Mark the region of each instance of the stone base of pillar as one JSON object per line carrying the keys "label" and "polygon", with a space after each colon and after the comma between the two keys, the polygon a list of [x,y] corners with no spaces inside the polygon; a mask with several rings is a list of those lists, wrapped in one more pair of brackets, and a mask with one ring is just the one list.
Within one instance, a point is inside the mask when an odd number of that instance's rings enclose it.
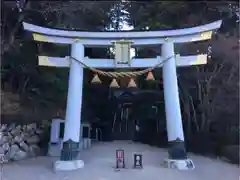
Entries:
{"label": "stone base of pillar", "polygon": [[190,159],[180,160],[170,159],[166,159],[165,161],[164,159],[164,164],[163,166],[167,168],[182,170],[193,170],[195,167],[192,160]]}
{"label": "stone base of pillar", "polygon": [[70,161],[56,161],[53,166],[54,166],[54,171],[69,171],[79,169],[84,167],[84,161],[80,160],[74,160]]}
{"label": "stone base of pillar", "polygon": [[185,145],[184,141],[179,138],[175,138],[177,139],[173,141],[170,141],[168,142],[169,146],[168,151],[169,157],[167,158],[172,159],[179,160],[183,160],[187,159],[187,155],[185,147]]}
{"label": "stone base of pillar", "polygon": [[79,142],[75,142],[75,141],[69,139],[69,140],[62,143],[62,147],[61,152],[60,160],[65,161],[69,161],[76,160],[80,150],[79,149]]}
{"label": "stone base of pillar", "polygon": [[[60,157],[61,156],[61,152],[63,147],[63,143],[61,141],[58,143],[49,143],[48,150],[48,156],[56,157]],[[92,143],[90,138],[83,138],[79,143],[79,147],[78,145],[79,151],[80,151],[84,149],[86,149],[91,148],[92,144],[90,143]],[[65,154],[64,156],[66,156]]]}

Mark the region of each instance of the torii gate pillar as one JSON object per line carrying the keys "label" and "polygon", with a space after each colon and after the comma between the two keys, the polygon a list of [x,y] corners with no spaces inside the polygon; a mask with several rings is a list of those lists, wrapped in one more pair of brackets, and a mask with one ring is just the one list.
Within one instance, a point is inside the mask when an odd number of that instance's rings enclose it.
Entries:
{"label": "torii gate pillar", "polygon": [[194,167],[193,162],[187,158],[184,141],[184,135],[182,123],[181,111],[180,106],[178,86],[176,68],[176,62],[174,54],[174,44],[168,40],[162,44],[162,48],[161,50],[163,58],[173,57],[167,61],[163,65],[163,80],[164,94],[165,106],[167,126],[167,130],[169,147],[168,152],[169,156],[167,160],[165,160],[167,167],[174,168],[173,166],[178,169],[182,170],[187,169],[193,169]]}
{"label": "torii gate pillar", "polygon": [[[82,168],[84,167],[84,162],[78,159],[79,152],[80,148],[79,149],[81,122],[82,96],[83,82],[83,68],[81,64],[76,61],[72,60],[70,63],[69,82],[68,89],[67,104],[65,124],[63,142],[63,148],[62,146],[60,161],[56,161],[54,164],[54,170],[72,170]],[[76,41],[71,45],[71,56],[75,58],[80,60],[84,58],[84,46],[80,42]]]}

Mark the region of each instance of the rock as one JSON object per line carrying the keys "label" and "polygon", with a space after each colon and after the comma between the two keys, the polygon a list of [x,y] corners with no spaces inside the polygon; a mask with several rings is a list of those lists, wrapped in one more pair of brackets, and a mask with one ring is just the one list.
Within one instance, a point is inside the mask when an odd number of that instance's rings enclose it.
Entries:
{"label": "rock", "polygon": [[23,127],[19,125],[14,128],[20,130],[23,129],[21,128]]}
{"label": "rock", "polygon": [[8,140],[8,136],[3,135],[1,139],[0,140],[0,145],[1,145],[7,142]]}
{"label": "rock", "polygon": [[35,157],[39,155],[40,155],[41,150],[40,149],[37,145],[31,145],[30,144],[28,153],[30,157]]}
{"label": "rock", "polygon": [[42,137],[41,137],[44,133],[44,129],[38,128],[36,123],[25,125],[20,125],[16,126],[15,124],[9,125],[11,126],[4,125],[0,125],[0,163],[7,162],[10,160],[14,160],[15,161],[23,159],[29,156],[34,157],[40,155],[41,151],[40,147],[36,144],[39,144]]}
{"label": "rock", "polygon": [[15,142],[19,144],[24,140],[23,135],[17,135],[19,136],[15,136],[14,141]]}
{"label": "rock", "polygon": [[31,125],[33,129],[36,129],[37,128],[37,124],[36,123],[32,123]]}
{"label": "rock", "polygon": [[9,141],[15,137],[13,136],[15,135],[11,134],[11,132],[8,132],[7,135],[8,141]]}
{"label": "rock", "polygon": [[8,154],[9,158],[9,159],[13,159],[13,158],[18,151],[20,150],[18,146],[19,145],[14,144],[12,145],[11,146]]}
{"label": "rock", "polygon": [[5,163],[9,161],[6,155],[4,154],[0,154],[0,164]]}
{"label": "rock", "polygon": [[35,133],[39,135],[42,134],[43,134],[43,130],[39,129],[38,130],[37,128]]}
{"label": "rock", "polygon": [[26,152],[30,149],[29,148],[27,144],[23,141],[24,142],[22,142],[19,144],[20,148]]}
{"label": "rock", "polygon": [[32,128],[31,124],[29,124],[27,125],[25,130],[28,131],[30,131]]}
{"label": "rock", "polygon": [[12,130],[11,133],[13,135],[19,135],[21,133],[21,129],[16,128]]}
{"label": "rock", "polygon": [[37,135],[36,134],[36,130],[30,130],[32,131],[28,132],[28,135],[33,136]]}
{"label": "rock", "polygon": [[27,125],[23,125],[21,128],[22,131],[26,131],[27,127]]}
{"label": "rock", "polygon": [[11,130],[15,129],[16,125],[15,127],[15,124],[11,124],[7,129],[7,131],[11,131]]}
{"label": "rock", "polygon": [[27,131],[35,130],[37,127],[36,123],[32,123],[32,124],[27,125]]}
{"label": "rock", "polygon": [[8,142],[7,142],[0,147],[3,149],[4,153],[9,150],[10,147]]}
{"label": "rock", "polygon": [[0,126],[0,132],[2,132],[6,131],[7,127],[7,126],[8,125],[4,124]]}
{"label": "rock", "polygon": [[5,149],[2,147],[0,147],[0,155],[5,154]]}
{"label": "rock", "polygon": [[15,154],[13,158],[11,159],[15,161],[16,161],[24,159],[28,156],[27,153],[19,149]]}
{"label": "rock", "polygon": [[38,136],[36,135],[29,137],[26,138],[26,142],[29,144],[37,144],[40,140]]}

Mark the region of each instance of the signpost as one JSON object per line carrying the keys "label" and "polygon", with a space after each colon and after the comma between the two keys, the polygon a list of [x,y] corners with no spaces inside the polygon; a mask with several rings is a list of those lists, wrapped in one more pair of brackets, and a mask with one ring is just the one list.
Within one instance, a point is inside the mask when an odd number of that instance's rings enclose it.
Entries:
{"label": "signpost", "polygon": [[143,168],[142,158],[142,154],[134,154],[134,163],[133,168]]}
{"label": "signpost", "polygon": [[123,168],[125,168],[125,163],[124,150],[120,149],[116,150],[116,169]]}

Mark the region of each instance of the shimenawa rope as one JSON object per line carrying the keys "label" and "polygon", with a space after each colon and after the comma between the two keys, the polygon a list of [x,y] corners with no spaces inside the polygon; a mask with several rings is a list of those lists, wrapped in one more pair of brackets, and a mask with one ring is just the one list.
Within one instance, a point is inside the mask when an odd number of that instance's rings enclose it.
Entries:
{"label": "shimenawa rope", "polygon": [[71,60],[72,59],[81,64],[85,67],[92,71],[92,72],[96,72],[95,73],[103,76],[107,76],[112,78],[127,77],[132,77],[142,75],[149,72],[163,64],[165,62],[169,60],[173,57],[176,55],[174,55],[172,56],[167,58],[162,61],[154,66],[146,69],[137,71],[121,72],[117,72],[111,71],[113,72],[104,71],[94,68],[90,67],[81,61],[71,56],[69,56],[67,57]]}

